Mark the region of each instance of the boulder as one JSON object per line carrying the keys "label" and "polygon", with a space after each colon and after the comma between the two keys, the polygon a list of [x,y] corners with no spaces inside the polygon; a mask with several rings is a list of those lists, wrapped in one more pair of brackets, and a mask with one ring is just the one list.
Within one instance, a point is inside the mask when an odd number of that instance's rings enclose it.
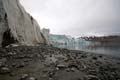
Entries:
{"label": "boulder", "polygon": [[48,41],[40,29],[40,27],[34,18],[25,11],[25,10],[21,5],[19,1],[20,0],[0,0],[0,46],[3,46],[4,47],[10,44],[19,43],[19,44],[28,45],[43,44],[48,44]]}
{"label": "boulder", "polygon": [[3,67],[1,68],[0,69],[0,74],[6,74],[11,72],[11,70],[7,67]]}

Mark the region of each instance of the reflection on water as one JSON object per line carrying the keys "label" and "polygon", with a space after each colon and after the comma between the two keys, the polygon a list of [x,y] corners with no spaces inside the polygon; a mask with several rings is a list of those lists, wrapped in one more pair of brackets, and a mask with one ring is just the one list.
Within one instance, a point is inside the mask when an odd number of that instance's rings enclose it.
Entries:
{"label": "reflection on water", "polygon": [[101,47],[103,46],[99,47],[93,47],[81,44],[82,45],[77,44],[73,45],[68,44],[70,45],[66,45],[62,44],[63,45],[60,44],[58,45],[54,45],[57,47],[61,48],[65,48],[73,50],[80,50],[84,51],[89,52],[100,54],[106,54],[115,56],[119,56],[120,58],[120,47]]}
{"label": "reflection on water", "polygon": [[53,45],[53,46],[61,48],[65,48],[75,50],[80,50],[88,52],[90,52],[98,54],[105,54],[117,56],[120,56],[120,37],[113,36],[112,38],[111,36],[105,37],[96,37],[96,38],[94,37],[90,38],[86,37],[74,38],[69,36],[63,35],[51,35],[50,39]]}

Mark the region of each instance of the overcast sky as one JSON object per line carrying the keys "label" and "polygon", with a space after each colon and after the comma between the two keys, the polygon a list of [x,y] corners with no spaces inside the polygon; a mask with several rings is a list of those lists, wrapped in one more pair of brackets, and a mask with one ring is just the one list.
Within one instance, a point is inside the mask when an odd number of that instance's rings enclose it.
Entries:
{"label": "overcast sky", "polygon": [[21,2],[24,7],[38,22],[42,28],[49,28],[51,31],[51,33],[58,34],[65,34],[74,36],[99,35],[107,35],[116,34],[120,33],[120,0],[21,0]]}

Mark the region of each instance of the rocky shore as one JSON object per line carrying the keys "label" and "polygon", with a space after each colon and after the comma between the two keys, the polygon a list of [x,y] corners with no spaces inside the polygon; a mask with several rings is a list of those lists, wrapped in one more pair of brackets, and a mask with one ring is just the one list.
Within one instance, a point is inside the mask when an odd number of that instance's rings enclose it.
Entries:
{"label": "rocky shore", "polygon": [[17,46],[4,48],[0,48],[0,80],[120,80],[120,58],[104,55],[88,53],[82,51],[78,51],[63,49],[53,47],[45,45],[40,45],[42,46]]}

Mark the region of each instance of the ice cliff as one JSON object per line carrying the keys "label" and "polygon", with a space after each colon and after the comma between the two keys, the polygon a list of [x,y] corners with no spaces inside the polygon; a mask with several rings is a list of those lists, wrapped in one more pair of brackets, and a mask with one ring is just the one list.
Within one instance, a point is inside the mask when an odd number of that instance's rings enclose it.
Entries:
{"label": "ice cliff", "polygon": [[34,45],[39,43],[46,44],[48,43],[48,41],[44,35],[41,31],[39,26],[35,19],[25,11],[25,10],[21,5],[19,1],[20,0],[0,0],[0,46],[4,46],[8,45],[12,43],[17,43],[27,45]]}

